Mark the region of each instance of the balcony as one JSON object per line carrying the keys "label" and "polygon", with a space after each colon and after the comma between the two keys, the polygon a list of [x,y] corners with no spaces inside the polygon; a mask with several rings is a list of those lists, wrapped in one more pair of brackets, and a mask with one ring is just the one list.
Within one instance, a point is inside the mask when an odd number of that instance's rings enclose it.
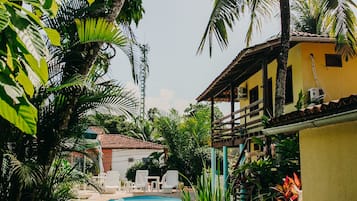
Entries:
{"label": "balcony", "polygon": [[237,146],[240,144],[244,143],[245,139],[249,138],[249,137],[261,135],[261,130],[264,128],[261,117],[263,116],[263,100],[259,100],[254,102],[247,106],[240,108],[240,109],[212,122],[212,133],[211,138],[213,147],[232,146]]}

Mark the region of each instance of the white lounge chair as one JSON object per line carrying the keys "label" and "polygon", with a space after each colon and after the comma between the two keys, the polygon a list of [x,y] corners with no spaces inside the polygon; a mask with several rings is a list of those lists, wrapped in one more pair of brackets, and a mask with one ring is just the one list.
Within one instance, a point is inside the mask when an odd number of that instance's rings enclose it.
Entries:
{"label": "white lounge chair", "polygon": [[171,193],[173,188],[178,188],[179,181],[178,178],[178,171],[176,170],[169,170],[163,175],[162,180],[160,183],[162,185],[161,188],[163,191],[164,192]]}
{"label": "white lounge chair", "polygon": [[102,193],[114,193],[118,190],[120,190],[120,179],[119,181],[120,175],[118,171],[108,171],[105,176],[103,184]]}
{"label": "white lounge chair", "polygon": [[133,184],[131,188],[134,189],[132,190],[139,189],[145,191],[147,190],[148,180],[149,171],[147,170],[136,170],[135,181]]}

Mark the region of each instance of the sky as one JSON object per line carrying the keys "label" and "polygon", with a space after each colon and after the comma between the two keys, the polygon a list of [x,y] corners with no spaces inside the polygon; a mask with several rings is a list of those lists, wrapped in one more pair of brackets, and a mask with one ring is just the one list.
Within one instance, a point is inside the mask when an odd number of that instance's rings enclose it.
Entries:
{"label": "sky", "polygon": [[[139,42],[148,44],[150,48],[148,55],[149,61],[149,74],[146,84],[146,101],[145,105],[146,109],[156,107],[162,111],[168,111],[173,107],[181,113],[191,103],[196,103],[196,99],[209,85],[228,65],[245,46],[245,38],[247,23],[247,19],[242,19],[229,34],[229,47],[222,52],[218,46],[214,46],[212,57],[209,57],[207,47],[201,55],[195,54],[211,13],[213,0],[143,0],[143,5],[145,10],[145,14],[138,27],[134,31]],[[136,88],[132,80],[131,69],[129,62],[125,55],[118,51],[116,57],[112,59],[109,72],[109,76],[123,84],[130,89]],[[259,43],[263,42],[280,31],[279,16],[276,16],[263,22],[262,32],[256,31],[253,37],[253,44]]]}

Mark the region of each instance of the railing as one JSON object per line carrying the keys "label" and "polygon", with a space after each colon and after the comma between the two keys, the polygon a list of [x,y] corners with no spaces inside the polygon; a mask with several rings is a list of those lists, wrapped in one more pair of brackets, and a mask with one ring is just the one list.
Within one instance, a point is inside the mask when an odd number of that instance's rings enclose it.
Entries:
{"label": "railing", "polygon": [[263,127],[261,117],[263,114],[262,99],[257,101],[232,113],[214,121],[212,124],[212,142],[223,139],[228,139],[233,137],[250,133],[260,129]]}

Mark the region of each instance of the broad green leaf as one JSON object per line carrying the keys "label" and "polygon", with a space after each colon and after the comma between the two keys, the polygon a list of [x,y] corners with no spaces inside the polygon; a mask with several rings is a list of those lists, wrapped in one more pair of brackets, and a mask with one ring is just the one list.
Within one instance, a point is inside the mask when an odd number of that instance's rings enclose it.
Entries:
{"label": "broad green leaf", "polygon": [[61,45],[60,40],[60,35],[57,31],[57,30],[49,28],[46,28],[44,29],[47,34],[48,37],[52,45],[56,46],[60,46]]}
{"label": "broad green leaf", "polygon": [[88,4],[91,5],[93,5],[91,4],[95,2],[95,0],[87,0]]}
{"label": "broad green leaf", "polygon": [[46,88],[47,92],[51,93],[52,92],[56,92],[66,88],[68,88],[76,86],[83,86],[85,81],[85,79],[80,75],[76,75],[74,76],[65,82],[60,85],[52,87],[50,87]]}
{"label": "broad green leaf", "polygon": [[2,4],[0,7],[0,32],[4,30],[8,25],[10,21],[8,12],[6,10]]}
{"label": "broad green leaf", "polygon": [[38,73],[37,73],[40,77],[44,84],[45,83],[46,83],[48,79],[48,66],[46,61],[45,58],[41,58],[40,63],[39,69],[40,68]]}
{"label": "broad green leaf", "polygon": [[7,56],[6,63],[9,68],[12,72],[15,70],[13,63],[13,61],[11,49],[9,45],[7,44],[6,43],[7,52]]}
{"label": "broad green leaf", "polygon": [[23,91],[15,85],[11,85],[2,83],[1,84],[6,95],[12,100],[13,104],[19,104],[20,102],[18,98],[22,96],[23,95]]}
{"label": "broad green leaf", "polygon": [[[40,16],[38,16],[30,11],[19,5],[15,3],[9,2],[6,3],[13,7],[14,7],[21,11],[20,13],[24,12],[23,13],[27,15],[23,15],[27,17],[28,17],[29,21],[33,22],[33,23],[42,28],[44,28],[44,27],[39,17]],[[40,4],[30,3],[32,5],[38,8],[41,8]]]}
{"label": "broad green leaf", "polygon": [[18,42],[23,44],[30,53],[38,60],[42,57],[46,57],[48,53],[47,47],[45,43],[39,30],[40,26],[35,26],[34,22],[23,13],[19,12],[21,11],[16,11],[17,18],[11,18],[11,22],[13,22],[9,24],[9,26],[12,30],[16,32],[17,36],[17,40]]}
{"label": "broad green leaf", "polygon": [[34,57],[33,55],[29,54],[24,54],[24,59],[25,57],[26,62],[29,66],[31,69],[35,67],[38,67],[39,66],[38,62]]}
{"label": "broad green leaf", "polygon": [[0,112],[0,116],[1,116],[8,121],[13,124],[22,131],[28,134],[35,135],[37,131],[37,110],[33,105],[29,103],[25,97],[20,98],[19,100],[19,104],[14,105],[14,104],[9,101],[6,101],[6,96],[3,85],[0,84],[0,108],[1,108]]}
{"label": "broad green leaf", "polygon": [[17,78],[16,78],[19,83],[23,88],[27,94],[31,97],[33,96],[34,92],[34,87],[31,81],[25,72],[20,68],[19,67],[19,72]]}
{"label": "broad green leaf", "polygon": [[0,61],[0,73],[6,70],[7,70],[6,64],[5,61],[1,60]]}
{"label": "broad green leaf", "polygon": [[118,26],[116,23],[109,22],[107,21],[103,18],[90,18],[88,19],[75,19],[75,21],[77,28],[79,38],[81,43],[100,42],[105,42],[114,44],[119,46],[123,46],[127,43],[127,38],[123,35]]}
{"label": "broad green leaf", "polygon": [[51,12],[49,13],[52,14],[54,16],[56,15],[58,10],[58,6],[56,2],[56,0],[45,0],[44,5],[43,3],[43,8]]}
{"label": "broad green leaf", "polygon": [[47,82],[48,78],[48,68],[46,60],[42,57],[41,59],[40,57],[40,62],[36,62],[38,61],[30,54],[24,54],[24,59],[25,57],[26,62],[29,66],[28,67],[37,75],[43,85],[44,84]]}

